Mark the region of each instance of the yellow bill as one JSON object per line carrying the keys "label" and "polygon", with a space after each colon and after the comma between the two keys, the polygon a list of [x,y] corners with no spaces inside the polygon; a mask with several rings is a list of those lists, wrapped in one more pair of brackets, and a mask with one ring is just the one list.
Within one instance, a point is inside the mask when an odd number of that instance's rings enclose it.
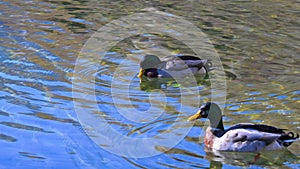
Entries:
{"label": "yellow bill", "polygon": [[188,118],[188,121],[193,121],[197,119],[201,118],[201,111],[198,111],[197,113],[193,115]]}
{"label": "yellow bill", "polygon": [[145,71],[144,69],[140,68],[139,75],[138,73],[138,78],[140,78],[141,79]]}

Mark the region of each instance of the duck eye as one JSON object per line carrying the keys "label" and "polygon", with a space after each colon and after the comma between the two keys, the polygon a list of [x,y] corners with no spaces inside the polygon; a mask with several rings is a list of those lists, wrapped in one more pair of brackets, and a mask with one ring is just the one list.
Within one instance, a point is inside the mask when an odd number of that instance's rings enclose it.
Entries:
{"label": "duck eye", "polygon": [[205,109],[201,109],[201,115],[207,115],[208,114],[206,110]]}

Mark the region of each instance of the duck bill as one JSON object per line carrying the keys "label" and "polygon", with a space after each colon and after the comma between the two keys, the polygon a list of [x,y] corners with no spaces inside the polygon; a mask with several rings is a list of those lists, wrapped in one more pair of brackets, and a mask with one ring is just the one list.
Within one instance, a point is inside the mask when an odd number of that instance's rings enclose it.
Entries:
{"label": "duck bill", "polygon": [[193,121],[197,119],[201,118],[201,110],[200,110],[195,114],[193,115],[188,118],[188,121]]}
{"label": "duck bill", "polygon": [[141,79],[145,71],[144,69],[140,68],[140,69],[139,73],[137,77]]}

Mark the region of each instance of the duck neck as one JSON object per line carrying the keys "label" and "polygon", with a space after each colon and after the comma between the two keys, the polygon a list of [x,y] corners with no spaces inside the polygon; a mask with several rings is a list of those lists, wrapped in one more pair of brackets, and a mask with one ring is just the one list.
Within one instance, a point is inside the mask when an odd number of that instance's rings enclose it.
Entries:
{"label": "duck neck", "polygon": [[217,116],[217,118],[215,117],[212,119],[210,119],[210,127],[214,129],[218,129],[224,131],[223,120],[222,122],[222,118],[220,115],[219,119]]}

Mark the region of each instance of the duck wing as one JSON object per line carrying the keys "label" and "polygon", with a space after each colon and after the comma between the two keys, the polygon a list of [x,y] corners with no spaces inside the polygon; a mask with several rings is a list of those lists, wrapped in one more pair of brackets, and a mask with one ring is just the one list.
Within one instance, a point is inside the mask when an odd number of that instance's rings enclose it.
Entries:
{"label": "duck wing", "polygon": [[241,123],[233,126],[222,132],[218,131],[217,130],[215,134],[221,142],[224,142],[228,144],[227,147],[230,150],[235,151],[239,150],[240,151],[258,151],[267,147],[268,146],[275,149],[282,147],[287,147],[293,143],[293,142],[299,138],[299,135],[291,132],[286,133],[283,129],[267,125],[259,124],[245,123]]}
{"label": "duck wing", "polygon": [[257,131],[272,133],[282,134],[286,133],[283,131],[286,129],[283,129],[272,126],[261,124],[245,123],[241,123],[237,124],[231,127],[224,131],[225,134],[228,131],[235,129],[246,129],[259,130]]}
{"label": "duck wing", "polygon": [[262,132],[257,130],[252,130],[241,128],[238,128],[227,131],[222,137],[216,139],[214,143],[215,149],[227,151],[238,151],[255,152],[260,151],[264,149],[270,145],[275,145],[271,147],[275,149],[276,149],[280,147],[280,146],[281,145],[277,144],[276,140],[281,137],[281,134],[273,133]]}
{"label": "duck wing", "polygon": [[[167,56],[162,59],[164,65],[164,69],[171,71],[178,71],[185,70],[191,68],[197,68],[198,70],[202,68],[207,66],[208,68],[208,62],[207,60],[203,60],[197,57],[188,55],[183,55],[181,56]],[[211,70],[209,69],[205,68],[208,70]]]}
{"label": "duck wing", "polygon": [[173,55],[169,55],[164,57],[160,60],[164,61],[168,61],[176,59],[187,60],[203,60],[200,58],[195,56],[189,55],[183,55],[175,56]]}
{"label": "duck wing", "polygon": [[205,60],[195,56],[187,55],[181,55],[183,56],[178,56],[180,59],[185,61],[188,66],[194,67],[198,67],[200,70],[203,66],[205,68],[207,72],[216,69],[213,66],[212,62],[209,60]]}

